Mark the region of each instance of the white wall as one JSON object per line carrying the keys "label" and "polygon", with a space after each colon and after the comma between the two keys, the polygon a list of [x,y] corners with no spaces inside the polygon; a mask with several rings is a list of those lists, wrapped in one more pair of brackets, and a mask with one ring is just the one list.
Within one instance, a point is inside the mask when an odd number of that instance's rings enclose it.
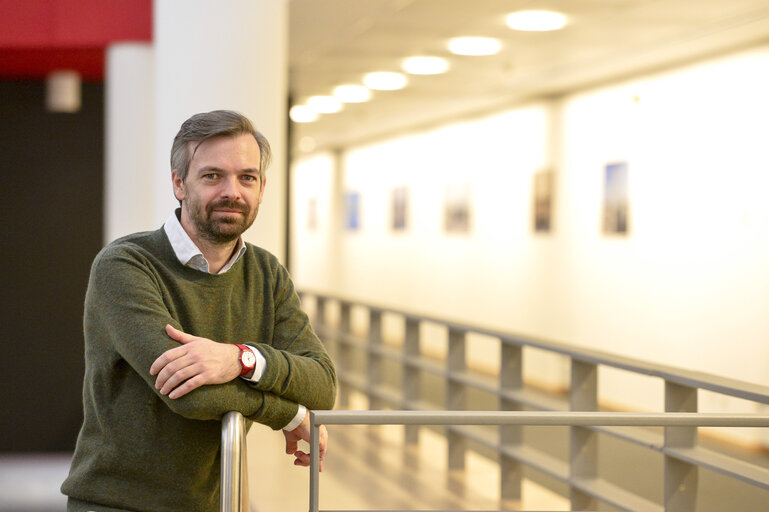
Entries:
{"label": "white wall", "polygon": [[[332,155],[317,155],[294,166],[294,276],[298,286],[629,356],[769,385],[769,155],[765,149],[769,135],[769,47],[763,47],[675,70],[568,96],[556,101],[525,106],[480,119],[456,122],[428,131],[345,150],[337,167]],[[629,162],[630,235],[605,236],[601,224],[604,164],[619,160]],[[532,229],[532,176],[547,165],[556,168],[555,223],[552,234],[535,234]],[[468,183],[473,193],[472,232],[467,235],[446,235],[442,228],[442,200],[447,184]],[[661,410],[662,385],[651,384],[651,392],[642,390],[620,371],[601,373],[603,400]],[[403,184],[410,188],[409,230],[397,234],[390,229],[390,190]],[[361,227],[357,232],[341,231],[340,193],[357,190],[362,196]],[[311,196],[317,197],[318,215],[324,220],[309,234],[302,211]],[[565,365],[551,360],[544,380],[566,382]],[[702,396],[702,410],[742,407]]]}

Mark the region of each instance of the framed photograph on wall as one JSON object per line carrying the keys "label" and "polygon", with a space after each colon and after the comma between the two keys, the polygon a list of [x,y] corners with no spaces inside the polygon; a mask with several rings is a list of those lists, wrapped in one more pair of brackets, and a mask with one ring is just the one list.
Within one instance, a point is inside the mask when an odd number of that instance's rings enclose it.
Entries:
{"label": "framed photograph on wall", "polygon": [[407,227],[408,201],[408,188],[405,186],[400,186],[392,189],[392,229],[395,231],[404,231]]}
{"label": "framed photograph on wall", "polygon": [[627,162],[613,162],[605,165],[604,185],[603,216],[603,233],[610,234],[626,235],[629,230],[629,203],[628,180],[628,166]]}
{"label": "framed photograph on wall", "polygon": [[360,221],[359,217],[360,213],[360,194],[357,192],[348,192],[344,194],[345,210],[345,228],[350,231],[355,231],[359,229],[360,225]]}
{"label": "framed photograph on wall", "polygon": [[535,173],[533,181],[533,227],[535,232],[540,233],[550,232],[552,227],[553,203],[554,179],[554,172],[550,169],[546,169]]}
{"label": "framed photograph on wall", "polygon": [[444,228],[447,233],[466,234],[470,232],[471,214],[471,185],[466,183],[464,184],[451,184],[446,187],[446,193],[444,207]]}

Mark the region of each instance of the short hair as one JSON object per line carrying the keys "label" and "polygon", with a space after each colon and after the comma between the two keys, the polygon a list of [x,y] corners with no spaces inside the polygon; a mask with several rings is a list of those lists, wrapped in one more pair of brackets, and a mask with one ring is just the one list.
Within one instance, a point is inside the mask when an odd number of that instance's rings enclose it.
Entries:
{"label": "short hair", "polygon": [[[232,137],[243,134],[250,134],[255,138],[260,150],[260,164],[259,175],[262,181],[271,159],[271,149],[267,138],[256,129],[248,118],[238,112],[227,110],[216,110],[211,112],[195,114],[183,123],[173,141],[170,160],[172,170],[176,171],[184,182],[188,173],[190,163],[199,145],[205,140],[219,136],[228,136]],[[197,143],[193,151],[189,151],[189,143]]]}

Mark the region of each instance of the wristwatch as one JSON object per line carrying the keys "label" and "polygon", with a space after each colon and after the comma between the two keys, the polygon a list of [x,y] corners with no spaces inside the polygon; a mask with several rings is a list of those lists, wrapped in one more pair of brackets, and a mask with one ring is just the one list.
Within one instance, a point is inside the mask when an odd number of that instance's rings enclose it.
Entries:
{"label": "wristwatch", "polygon": [[255,369],[256,361],[256,357],[250,348],[244,345],[240,344],[235,345],[241,350],[239,358],[239,361],[241,365],[241,377],[247,374]]}

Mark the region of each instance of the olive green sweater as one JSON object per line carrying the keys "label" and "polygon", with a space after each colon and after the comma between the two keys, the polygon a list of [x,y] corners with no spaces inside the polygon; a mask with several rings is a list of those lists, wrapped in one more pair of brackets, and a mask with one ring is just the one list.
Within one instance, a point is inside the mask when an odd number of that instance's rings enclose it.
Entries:
{"label": "olive green sweater", "polygon": [[[177,259],[163,229],[124,237],[105,247],[94,260],[86,296],[84,324],[85,340],[84,421],[78,438],[70,473],[61,490],[71,498],[69,509],[151,511],[217,511],[219,506],[221,419],[227,411],[240,411],[248,420],[279,429],[288,424],[297,413],[299,402],[309,409],[332,409],[336,391],[335,374],[332,362],[311,327],[287,273],[274,256],[250,243],[241,259],[226,274],[212,275],[183,266]],[[266,370],[257,385],[238,378],[226,384],[203,386],[176,400],[160,395],[148,370],[155,358],[179,344],[165,334],[164,325],[170,324],[190,334],[226,343],[249,343],[266,357]]]}

